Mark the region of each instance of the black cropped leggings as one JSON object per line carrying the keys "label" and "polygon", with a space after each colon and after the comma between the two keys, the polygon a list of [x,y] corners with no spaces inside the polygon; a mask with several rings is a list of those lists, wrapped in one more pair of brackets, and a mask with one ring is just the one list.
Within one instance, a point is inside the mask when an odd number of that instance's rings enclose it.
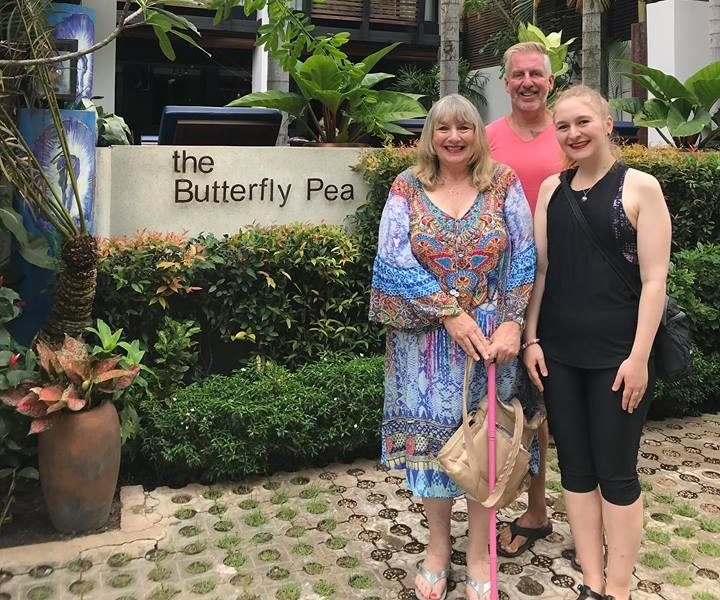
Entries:
{"label": "black cropped leggings", "polygon": [[622,391],[613,392],[611,388],[617,372],[617,367],[608,369],[585,369],[568,366],[546,358],[548,377],[544,379],[544,395],[550,429],[556,444],[563,488],[571,492],[586,493],[599,487],[603,498],[609,503],[617,505],[629,505],[637,500],[641,492],[637,472],[637,457],[642,430],[653,394],[654,382],[654,370],[650,361],[648,387],[642,401],[631,415],[621,407]]}

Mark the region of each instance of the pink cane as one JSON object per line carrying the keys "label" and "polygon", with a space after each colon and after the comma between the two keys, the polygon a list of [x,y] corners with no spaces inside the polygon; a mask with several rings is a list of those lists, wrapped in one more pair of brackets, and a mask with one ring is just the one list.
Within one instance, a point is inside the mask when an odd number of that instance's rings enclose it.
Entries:
{"label": "pink cane", "polygon": [[[494,362],[487,366],[488,386],[487,396],[488,400],[487,418],[488,422],[488,493],[492,493],[495,487],[496,473],[496,368]],[[498,600],[497,551],[496,508],[492,507],[489,512],[489,532],[491,600]]]}

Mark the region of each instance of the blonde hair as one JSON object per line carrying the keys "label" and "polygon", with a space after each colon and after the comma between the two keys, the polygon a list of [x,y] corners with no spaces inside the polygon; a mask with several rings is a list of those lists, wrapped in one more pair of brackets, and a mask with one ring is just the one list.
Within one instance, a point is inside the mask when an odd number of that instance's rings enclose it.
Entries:
{"label": "blonde hair", "polygon": [[[575,98],[587,101],[598,116],[602,119],[613,118],[608,101],[598,92],[594,89],[582,84],[577,84],[566,89],[559,93],[555,100],[552,109],[553,117],[557,108],[563,101]],[[611,153],[617,160],[620,156],[621,152],[619,147],[609,136],[607,142]],[[574,162],[566,156],[565,163],[568,168],[574,166]]]}
{"label": "blonde hair", "polygon": [[517,54],[528,53],[535,53],[543,56],[543,61],[547,77],[553,75],[551,63],[548,51],[546,47],[542,43],[529,41],[517,43],[509,47],[505,52],[503,56],[503,67],[506,80],[508,76],[510,61],[513,56]]}
{"label": "blonde hair", "polygon": [[490,149],[484,125],[477,109],[470,101],[458,94],[451,94],[442,98],[433,104],[427,116],[418,145],[416,164],[414,168],[414,173],[426,189],[433,190],[440,182],[440,166],[437,154],[432,141],[434,131],[440,122],[454,121],[473,125],[475,130],[474,142],[468,164],[468,169],[472,176],[472,184],[480,191],[484,191],[490,186],[496,163],[490,158]]}

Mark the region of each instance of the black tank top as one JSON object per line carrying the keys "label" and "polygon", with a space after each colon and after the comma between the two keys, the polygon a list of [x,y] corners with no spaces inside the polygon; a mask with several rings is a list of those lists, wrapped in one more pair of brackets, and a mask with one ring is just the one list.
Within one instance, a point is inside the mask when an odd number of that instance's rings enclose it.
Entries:
{"label": "black tank top", "polygon": [[[628,357],[635,337],[639,302],[636,296],[618,276],[577,222],[562,188],[558,185],[549,202],[547,212],[547,244],[548,266],[538,328],[543,350],[550,358],[568,365],[583,368],[609,368],[617,366]],[[636,249],[636,235],[624,212],[621,201],[622,187],[627,167],[617,162],[588,192],[586,201],[582,200],[583,192],[574,192],[585,218],[602,243],[620,254],[629,277],[641,284]],[[562,174],[572,181],[575,169]]]}

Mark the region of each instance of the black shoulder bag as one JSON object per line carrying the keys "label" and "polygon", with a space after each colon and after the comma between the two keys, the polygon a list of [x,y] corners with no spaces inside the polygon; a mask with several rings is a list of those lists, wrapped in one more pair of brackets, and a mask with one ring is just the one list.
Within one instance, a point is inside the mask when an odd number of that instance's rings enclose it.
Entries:
{"label": "black shoulder bag", "polygon": [[[674,299],[666,295],[662,318],[653,345],[655,366],[657,376],[667,382],[677,381],[687,376],[692,371],[692,339],[688,317]],[[619,277],[639,299],[642,290],[628,276],[619,263],[620,256],[605,246],[591,229],[577,202],[568,181],[568,171],[560,176],[562,189],[568,201],[576,220]]]}

